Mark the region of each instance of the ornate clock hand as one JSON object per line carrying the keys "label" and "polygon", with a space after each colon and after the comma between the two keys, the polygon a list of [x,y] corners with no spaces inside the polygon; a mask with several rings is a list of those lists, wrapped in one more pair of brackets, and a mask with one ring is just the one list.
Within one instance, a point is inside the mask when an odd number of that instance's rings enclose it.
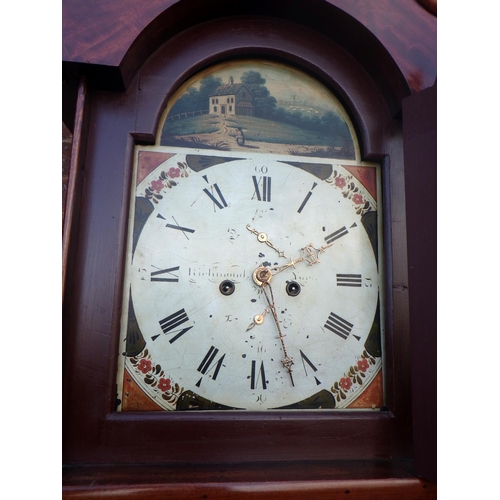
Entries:
{"label": "ornate clock hand", "polygon": [[248,231],[249,231],[256,235],[259,242],[264,243],[277,252],[280,257],[285,257],[287,258],[284,252],[275,247],[268,238],[267,234],[262,232],[259,232],[253,228],[252,229],[248,223],[246,227]]}
{"label": "ornate clock hand", "polygon": [[311,265],[315,264],[320,262],[319,255],[327,249],[333,245],[333,242],[326,246],[322,246],[318,249],[310,243],[305,247],[301,248],[302,256],[297,259],[293,260],[290,259],[289,263],[279,266],[270,267],[269,270],[273,276],[291,267],[295,268],[295,264],[296,264],[302,261],[307,261]]}
{"label": "ornate clock hand", "polygon": [[[278,336],[280,340],[282,347],[284,355],[284,359],[282,361],[283,366],[287,369],[289,375],[291,380],[292,386],[294,386],[294,383],[292,373],[292,368],[291,368],[294,363],[293,359],[287,353],[284,341],[284,335],[282,334],[277,313],[272,290],[270,283],[268,281],[263,284],[263,291],[272,313],[278,332]],[[266,292],[266,287],[268,287],[270,292],[271,300]]]}
{"label": "ornate clock hand", "polygon": [[[291,380],[292,386],[294,386],[292,371],[292,366],[294,362],[292,357],[288,356],[284,340],[284,335],[282,334],[276,309],[272,288],[270,282],[272,275],[268,268],[262,267],[256,269],[253,274],[255,280],[262,288],[264,295],[269,306],[268,308],[271,312],[278,331],[278,337],[281,343],[284,356],[282,363],[287,370]],[[267,294],[266,287],[269,288],[270,295]]]}

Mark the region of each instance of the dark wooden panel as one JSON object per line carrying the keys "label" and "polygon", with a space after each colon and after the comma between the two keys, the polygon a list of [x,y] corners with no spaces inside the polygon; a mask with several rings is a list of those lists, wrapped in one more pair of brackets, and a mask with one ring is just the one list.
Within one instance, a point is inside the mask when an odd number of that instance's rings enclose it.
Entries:
{"label": "dark wooden panel", "polygon": [[410,321],[408,303],[408,274],[406,254],[406,202],[404,192],[404,176],[402,142],[402,133],[399,122],[391,122],[385,132],[392,140],[387,141],[387,155],[383,162],[383,187],[385,195],[384,204],[384,246],[386,254],[386,309],[385,365],[386,391],[387,405],[395,414],[397,421],[393,438],[393,448],[394,456],[404,456],[408,451],[408,443],[411,443],[411,409],[412,401],[410,381],[410,362],[409,327]]}
{"label": "dark wooden panel", "polygon": [[435,16],[424,9],[417,0],[362,0],[354,2],[350,0],[335,0],[334,4],[351,15],[368,28],[385,46],[400,68],[413,91],[418,91],[431,86],[435,82],[437,67],[437,20]]}
{"label": "dark wooden panel", "polygon": [[63,469],[66,486],[71,487],[89,486],[92,480],[95,486],[127,485],[148,485],[166,483],[186,483],[195,476],[200,483],[245,482],[250,476],[254,482],[267,481],[334,481],[354,479],[362,476],[366,479],[407,478],[413,475],[412,461],[369,460],[333,461],[300,461],[281,462],[248,462],[228,464],[224,463],[203,464],[197,463],[186,463],[162,465],[156,464],[145,465],[135,464],[117,466],[115,465],[67,466]]}
{"label": "dark wooden panel", "polygon": [[[222,464],[207,465],[185,464],[167,466],[144,466],[138,465],[126,467],[70,467],[65,470],[65,485],[62,498],[73,499],[91,498],[98,495],[102,498],[116,499],[129,498],[220,498],[291,499],[312,498],[316,499],[351,498],[370,500],[376,498],[398,500],[402,498],[414,500],[436,498],[436,485],[412,477],[411,462],[376,461],[322,462],[299,462],[282,463],[248,463],[229,466]],[[361,474],[366,479],[358,480]]]}
{"label": "dark wooden panel", "polygon": [[[119,499],[168,498],[184,499],[213,498],[225,499],[242,498],[271,500],[297,498],[331,499],[338,498],[355,498],[360,500],[385,499],[431,500],[436,498],[436,485],[411,477],[411,469],[404,463],[354,461],[347,463],[315,463],[297,462],[284,464],[266,463],[252,463],[229,467],[223,465],[201,466],[194,464],[169,467],[155,466],[71,468],[65,471],[66,484],[63,490],[63,497],[68,499],[99,498]],[[365,480],[356,480],[362,470],[365,476]],[[254,479],[248,482],[248,476]]]}
{"label": "dark wooden panel", "polygon": [[[331,460],[338,459],[351,460],[361,457],[389,457],[392,453],[391,433],[395,419],[386,412],[371,413],[347,412],[336,413],[322,412],[312,415],[305,413],[257,413],[244,415],[236,413],[212,415],[206,413],[176,414],[157,412],[148,415],[114,414],[102,424],[102,432],[109,437],[111,448],[101,451],[101,458],[113,458],[121,463],[151,462],[153,457],[161,457],[164,462],[178,462],[195,461],[208,463],[217,462],[262,461]],[[137,443],[132,439],[123,439],[132,427],[141,443]],[[90,450],[89,460],[95,451]]]}
{"label": "dark wooden panel", "polygon": [[83,169],[85,160],[86,148],[87,129],[89,122],[89,105],[87,95],[87,84],[83,77],[79,83],[77,92],[74,125],[74,140],[71,141],[71,156],[67,175],[66,194],[63,210],[62,266],[62,294],[64,299],[68,270],[72,267],[72,258],[74,258],[74,253],[70,255],[71,245],[75,241],[79,216],[79,209],[83,179]]}
{"label": "dark wooden panel", "polygon": [[[309,27],[342,44],[374,74],[381,74],[390,69],[391,59],[395,60],[411,88],[416,91],[431,86],[436,76],[436,18],[428,12],[415,0],[361,0],[354,2],[347,0],[311,0],[307,2],[290,2],[286,0],[242,2],[194,0],[152,0],[146,3],[135,0],[102,0],[98,2],[83,2],[76,0],[63,0],[63,60],[69,63],[81,63],[75,71],[84,71],[91,80],[103,88],[107,85],[127,86],[143,61],[167,39],[198,23],[226,16],[250,15],[265,16],[292,21]],[[385,48],[387,56],[382,55],[377,45]],[[379,57],[373,58],[374,51],[379,53]]]}
{"label": "dark wooden panel", "polygon": [[72,141],[72,134],[68,128],[63,121],[62,126],[62,222],[64,226],[64,219],[66,208],[67,193],[69,177],[70,165],[71,161]]}
{"label": "dark wooden panel", "polygon": [[437,475],[437,264],[437,85],[411,97],[404,101],[404,128],[405,164],[408,234],[408,253],[411,330],[412,385],[414,422],[413,431],[414,439],[422,445],[415,448],[415,467],[418,475],[432,481],[436,481]]}
{"label": "dark wooden panel", "polygon": [[146,498],[152,500],[162,500],[166,498],[173,498],[177,500],[206,499],[291,500],[300,500],[307,498],[318,500],[331,500],[348,498],[355,500],[399,500],[403,498],[410,500],[432,500],[437,498],[437,489],[435,484],[423,482],[417,479],[404,479],[365,480],[353,482],[349,480],[345,481],[284,482],[276,483],[272,482],[242,483],[200,484],[196,482],[191,482],[183,484],[166,484],[162,485],[125,487],[121,486],[78,488],[65,488],[62,499],[75,500],[98,498],[117,500],[142,500]]}

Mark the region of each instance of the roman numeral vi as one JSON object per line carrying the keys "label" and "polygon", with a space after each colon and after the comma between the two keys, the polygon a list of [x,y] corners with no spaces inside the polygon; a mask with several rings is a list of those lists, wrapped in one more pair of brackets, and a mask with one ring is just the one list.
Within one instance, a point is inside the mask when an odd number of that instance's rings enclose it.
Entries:
{"label": "roman numeral vi", "polygon": [[252,360],[251,371],[251,382],[250,386],[252,390],[255,389],[260,379],[261,384],[263,389],[267,389],[267,385],[265,375],[264,364],[262,360],[260,367],[261,368],[257,368],[257,362],[254,360]]}

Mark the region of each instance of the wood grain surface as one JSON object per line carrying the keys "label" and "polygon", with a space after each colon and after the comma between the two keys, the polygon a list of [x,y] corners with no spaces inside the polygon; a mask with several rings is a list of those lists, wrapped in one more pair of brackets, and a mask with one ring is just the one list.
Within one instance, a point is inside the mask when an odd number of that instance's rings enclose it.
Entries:
{"label": "wood grain surface", "polygon": [[313,26],[324,34],[344,44],[351,45],[351,50],[361,60],[368,47],[359,43],[363,38],[348,36],[352,31],[351,24],[358,24],[382,44],[400,68],[411,89],[415,92],[432,85],[436,78],[436,40],[437,18],[415,0],[356,0],[312,0],[292,3],[286,0],[241,2],[194,0],[151,0],[145,3],[134,0],[64,0],[62,4],[63,62],[96,66],[88,73],[106,69],[110,85],[116,75],[109,70],[118,69],[126,86],[131,81],[131,77],[139,68],[138,59],[142,61],[153,53],[164,41],[191,26],[218,18],[243,15],[267,16],[290,21],[306,26]]}
{"label": "wood grain surface", "polygon": [[372,500],[376,499],[393,500],[432,500],[436,498],[436,485],[413,478],[404,479],[361,480],[299,482],[299,481],[223,483],[200,484],[196,482],[180,483],[171,483],[155,485],[136,485],[129,487],[115,486],[82,488],[74,487],[66,487],[63,492],[62,498],[66,500],[80,500],[96,498],[114,500],[161,500],[167,499],[185,500],[208,499],[277,500],[302,500],[306,498],[317,500],[334,500],[338,499],[361,500]]}
{"label": "wood grain surface", "polygon": [[[353,461],[341,463],[330,462],[314,463],[303,462],[281,463],[252,463],[229,466],[218,464],[201,466],[194,464],[177,466],[85,467],[71,467],[65,473],[64,499],[104,498],[113,499],[155,499],[159,498],[192,499],[261,499],[265,500],[284,499],[332,499],[336,498],[366,500],[382,499],[429,500],[436,498],[436,484],[412,476],[411,462],[367,461]],[[364,474],[364,480],[357,479]]]}

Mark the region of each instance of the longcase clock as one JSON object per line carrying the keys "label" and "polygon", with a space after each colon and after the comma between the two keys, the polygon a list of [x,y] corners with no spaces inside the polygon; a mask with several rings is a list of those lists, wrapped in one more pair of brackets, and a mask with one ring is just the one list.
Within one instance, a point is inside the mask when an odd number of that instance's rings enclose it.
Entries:
{"label": "longcase clock", "polygon": [[347,25],[363,44],[372,37],[362,25],[328,2],[320,2],[324,18],[332,21],[331,30],[309,17],[303,23],[269,17],[256,3],[254,17],[210,17],[206,4],[197,13],[208,21],[168,36],[173,23],[161,15],[121,62],[122,84],[113,87],[116,75],[106,64],[78,80],[73,64],[66,67],[69,82],[79,81],[74,141],[74,207],[66,238],[67,259],[64,305],[64,454],[66,494],[88,487],[87,477],[98,478],[92,488],[116,491],[119,484],[173,495],[196,477],[195,493],[226,492],[233,483],[262,489],[262,498],[274,498],[264,486],[272,484],[281,492],[306,491],[313,483],[328,493],[357,489],[360,480],[370,481],[371,492],[399,492],[427,499],[434,493],[415,477],[412,402],[405,191],[401,103],[410,93],[399,68],[381,44],[370,44],[371,58],[360,54],[351,35],[341,43],[333,37]]}

